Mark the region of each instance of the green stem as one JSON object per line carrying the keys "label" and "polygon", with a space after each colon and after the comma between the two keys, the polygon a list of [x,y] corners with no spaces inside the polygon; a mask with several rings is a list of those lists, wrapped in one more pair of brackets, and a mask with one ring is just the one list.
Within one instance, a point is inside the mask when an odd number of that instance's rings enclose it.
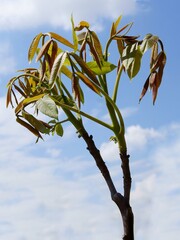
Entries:
{"label": "green stem", "polygon": [[113,127],[111,125],[104,122],[84,112],[80,110],[65,104],[58,101],[54,98],[53,97],[53,96],[50,97],[54,100],[53,101],[57,102],[58,105],[64,109],[72,111],[89,119],[92,121],[93,121],[111,130],[113,130]]}
{"label": "green stem", "polygon": [[112,99],[115,103],[117,99],[117,94],[120,80],[123,69],[123,65],[121,65],[118,71],[115,83],[114,88]]}
{"label": "green stem", "polygon": [[[121,127],[120,132],[122,134],[124,134],[125,130],[124,121],[122,116],[119,110],[119,109],[115,103],[107,93],[101,88],[96,84],[96,86],[98,89],[102,94],[105,98],[107,103],[108,101],[110,104],[109,106],[108,104],[108,108],[112,121],[115,117],[116,120],[116,115],[117,114],[120,124],[120,129]],[[114,109],[115,111],[114,113]],[[116,113],[115,115],[115,112],[116,112]],[[111,108],[110,106],[111,105]]]}
{"label": "green stem", "polygon": [[105,59],[106,62],[108,59],[108,49],[113,39],[112,36],[107,42],[104,53]]}

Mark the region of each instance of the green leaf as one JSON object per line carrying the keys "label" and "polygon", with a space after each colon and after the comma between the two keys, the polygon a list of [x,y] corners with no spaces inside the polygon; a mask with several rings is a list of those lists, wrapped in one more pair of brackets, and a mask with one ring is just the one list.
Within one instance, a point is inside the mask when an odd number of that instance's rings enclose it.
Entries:
{"label": "green leaf", "polygon": [[26,112],[27,111],[22,111],[22,115],[35,129],[42,133],[47,134],[49,133],[49,129],[45,127],[45,126],[42,122],[37,119],[32,115]]}
{"label": "green leaf", "polygon": [[23,100],[23,105],[27,105],[31,103],[35,102],[44,96],[44,92],[43,94],[35,95],[37,96],[27,98]]}
{"label": "green leaf", "polygon": [[63,44],[73,49],[74,49],[74,45],[68,41],[68,40],[61,36],[53,32],[49,32],[49,34],[50,36],[58,41]]}
{"label": "green leaf", "polygon": [[154,36],[151,34],[147,34],[143,40],[140,46],[140,49],[143,54],[155,44],[159,40],[158,36]]}
{"label": "green leaf", "polygon": [[122,62],[127,72],[130,79],[131,79],[136,76],[140,69],[142,56],[142,53],[139,48],[138,43],[133,43],[135,44],[130,45],[132,44],[127,45],[122,54]]}
{"label": "green leaf", "polygon": [[116,21],[115,20],[114,27],[115,31],[117,31],[117,28],[122,18],[122,15],[120,15]]}
{"label": "green leaf", "polygon": [[56,58],[53,65],[51,72],[50,78],[49,80],[49,84],[53,87],[54,84],[56,80],[57,75],[58,75],[61,70],[61,69],[65,62],[67,55],[67,53],[65,52],[61,52]]}
{"label": "green leaf", "polygon": [[40,39],[41,38],[43,34],[41,33],[39,33],[33,40],[30,46],[28,53],[28,58],[29,64],[31,62],[36,52]]}
{"label": "green leaf", "polygon": [[29,104],[30,104],[37,101],[38,100],[44,96],[44,94],[41,94],[36,96],[28,98],[27,98],[23,100],[20,102],[19,103],[15,109],[15,114],[18,114],[23,108]]}
{"label": "green leaf", "polygon": [[78,39],[77,35],[75,31],[74,23],[73,16],[71,16],[72,29],[72,33],[74,46],[74,51],[75,53],[78,49]]}
{"label": "green leaf", "polygon": [[63,129],[63,128],[61,123],[57,123],[55,126],[55,130],[57,135],[61,137],[62,137],[64,132]]}
{"label": "green leaf", "polygon": [[93,62],[88,62],[87,64],[90,69],[97,75],[103,75],[108,73],[114,70],[116,67],[115,65],[109,62],[104,61],[102,64],[101,70],[99,67],[96,61],[91,61]]}
{"label": "green leaf", "polygon": [[43,98],[39,99],[36,103],[36,107],[39,111],[48,116],[52,118],[58,119],[58,110],[56,105],[54,101],[47,95],[46,94]]}

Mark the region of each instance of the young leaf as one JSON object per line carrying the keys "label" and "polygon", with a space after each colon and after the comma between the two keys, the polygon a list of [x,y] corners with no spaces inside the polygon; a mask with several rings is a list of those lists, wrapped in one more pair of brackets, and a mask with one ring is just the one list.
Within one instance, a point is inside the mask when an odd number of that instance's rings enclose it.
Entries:
{"label": "young leaf", "polygon": [[138,43],[137,43],[130,45],[132,44],[127,45],[123,52],[122,57],[122,62],[127,72],[130,79],[131,79],[136,76],[140,69],[141,61],[142,57],[142,53],[139,48]]}
{"label": "young leaf", "polygon": [[78,104],[78,106],[80,109],[81,101],[80,89],[79,82],[79,78],[73,74],[72,79],[72,88],[74,95],[75,100],[77,100]]}
{"label": "young leaf", "polygon": [[47,95],[46,94],[43,98],[39,99],[36,103],[36,107],[39,111],[48,116],[52,118],[58,119],[58,110],[56,105],[54,101]]}
{"label": "young leaf", "polygon": [[130,23],[126,25],[119,30],[117,31],[116,35],[117,35],[123,31],[127,28],[129,29],[127,30],[126,31],[123,35],[123,36],[127,34],[132,26],[133,24],[134,23]]}
{"label": "young leaf", "polygon": [[43,94],[35,95],[37,96],[27,98],[22,101],[24,106],[25,106],[31,103],[35,102],[40,99],[44,96],[44,92]]}
{"label": "young leaf", "polygon": [[153,72],[162,65],[163,60],[164,62],[165,56],[164,52],[160,52],[154,61],[154,63],[151,68],[151,72]]}
{"label": "young leaf", "polygon": [[94,82],[98,85],[100,86],[97,78],[93,71],[91,70],[87,64],[83,61],[81,57],[80,57],[76,54],[72,53],[69,55],[73,56],[73,57],[77,62],[88,77]]}
{"label": "young leaf", "polygon": [[96,53],[96,49],[95,49],[93,44],[91,44],[93,43],[89,41],[87,42],[90,48],[90,51],[94,59],[99,67],[100,69],[101,67],[101,61],[99,56],[97,52]]}
{"label": "young leaf", "polygon": [[43,34],[41,33],[39,33],[33,40],[30,46],[28,53],[28,58],[29,64],[31,62],[36,52],[40,39],[41,38]]}
{"label": "young leaf", "polygon": [[76,72],[77,76],[91,89],[98,94],[100,94],[100,91],[92,81],[83,74],[80,72]]}
{"label": "young leaf", "polygon": [[96,61],[91,61],[93,62],[88,62],[87,65],[96,75],[103,75],[108,73],[114,70],[116,67],[115,65],[109,62],[105,61],[104,60],[100,69]]}
{"label": "young leaf", "polygon": [[146,93],[148,89],[149,85],[149,80],[150,74],[146,80],[144,85],[139,99],[139,104],[140,102]]}
{"label": "young leaf", "polygon": [[91,35],[93,40],[93,44],[97,54],[101,62],[102,60],[103,62],[103,53],[101,44],[97,35],[93,30],[91,33]]}
{"label": "young leaf", "polygon": [[42,47],[39,52],[36,59],[36,62],[39,61],[42,56],[45,55],[49,48],[52,42],[52,41],[50,38]]}
{"label": "young leaf", "polygon": [[112,38],[116,33],[115,25],[113,21],[110,33],[110,37]]}
{"label": "young leaf", "polygon": [[49,80],[49,84],[53,87],[54,84],[56,80],[57,75],[58,75],[61,70],[62,66],[63,66],[67,56],[67,53],[65,52],[61,52],[56,58],[53,65],[51,72],[50,78]]}
{"label": "young leaf", "polygon": [[140,49],[143,54],[155,44],[156,44],[159,38],[157,37],[159,36],[154,36],[151,34],[147,34],[143,40],[140,46]]}
{"label": "young leaf", "polygon": [[61,68],[61,72],[65,75],[70,79],[72,79],[72,73],[67,67],[63,65]]}
{"label": "young leaf", "polygon": [[27,111],[22,111],[22,115],[35,129],[42,133],[47,134],[49,133],[49,129],[47,128],[46,127],[42,122],[37,119],[32,115],[26,112]]}
{"label": "young leaf", "polygon": [[25,92],[23,92],[23,90],[21,88],[16,85],[14,85],[14,87],[25,99],[27,96]]}
{"label": "young leaf", "polygon": [[124,43],[122,39],[117,39],[119,40],[116,40],[119,53],[122,58],[122,54],[124,49]]}
{"label": "young leaf", "polygon": [[151,54],[150,63],[150,67],[151,69],[154,64],[157,58],[158,54],[158,43],[155,43],[152,47]]}
{"label": "young leaf", "polygon": [[80,31],[84,28],[89,28],[90,27],[89,23],[85,21],[81,21],[77,27],[75,27],[75,31]]}
{"label": "young leaf", "polygon": [[75,31],[74,21],[72,15],[71,17],[72,28],[72,32],[74,47],[74,51],[75,53],[78,49],[78,39],[77,35]]}
{"label": "young leaf", "polygon": [[63,44],[73,49],[74,49],[74,45],[68,41],[68,40],[61,36],[55,33],[51,32],[49,32],[49,34],[50,36],[58,41]]}
{"label": "young leaf", "polygon": [[53,40],[52,43],[53,41],[51,53],[48,53],[51,55],[51,59],[52,63],[53,64],[56,57],[58,53],[58,46],[57,42]]}
{"label": "young leaf", "polygon": [[11,93],[12,89],[12,85],[11,84],[8,88],[6,100],[6,107],[10,106],[9,105],[10,103],[13,108]]}
{"label": "young leaf", "polygon": [[149,84],[150,88],[154,88],[153,87],[156,83],[157,72],[155,71],[156,72],[152,72],[150,75],[149,80]]}
{"label": "young leaf", "polygon": [[62,125],[59,121],[55,126],[55,130],[57,135],[61,137],[62,137],[64,132],[63,129]]}
{"label": "young leaf", "polygon": [[37,141],[39,138],[43,139],[41,135],[38,130],[33,127],[29,124],[18,117],[16,119],[17,122],[26,128],[37,137],[38,137]]}
{"label": "young leaf", "polygon": [[115,20],[114,27],[115,31],[117,31],[117,28],[122,18],[122,15],[120,15],[116,21]]}

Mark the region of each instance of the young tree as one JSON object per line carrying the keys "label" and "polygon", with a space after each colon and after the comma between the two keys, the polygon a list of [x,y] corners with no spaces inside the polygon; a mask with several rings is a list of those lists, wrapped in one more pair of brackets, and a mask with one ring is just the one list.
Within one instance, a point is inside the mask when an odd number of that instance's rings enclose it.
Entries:
{"label": "young tree", "polygon": [[[142,57],[147,50],[151,49],[150,66],[150,73],[145,82],[139,100],[140,102],[149,87],[152,91],[153,104],[155,102],[159,87],[161,83],[164,67],[166,62],[166,57],[162,42],[158,37],[148,33],[143,40],[138,40],[139,36],[128,36],[129,31],[132,26],[132,22],[118,29],[122,17],[120,16],[112,25],[109,38],[104,50],[96,32],[92,31],[88,22],[82,20],[76,28],[74,25],[73,18],[71,18],[73,43],[56,33],[51,32],[43,34],[39,33],[33,40],[29,48],[28,57],[30,63],[37,53],[36,61],[39,63],[39,68],[28,68],[21,70],[21,74],[11,79],[8,84],[7,101],[7,106],[15,107],[16,121],[30,131],[37,137],[37,141],[41,138],[43,134],[56,134],[63,137],[63,123],[70,122],[75,128],[79,137],[83,139],[87,145],[87,149],[94,159],[97,166],[102,174],[109,189],[112,199],[116,204],[122,217],[124,233],[124,240],[134,240],[134,216],[130,205],[131,175],[125,137],[125,128],[124,121],[117,103],[118,89],[122,73],[127,73],[130,79],[134,78],[138,73],[140,69]],[[105,164],[98,148],[97,148],[92,136],[87,130],[84,125],[84,119],[87,119],[100,125],[109,130],[113,137],[109,137],[117,144],[121,161],[123,181],[123,189],[119,193],[112,179],[109,170]],[[85,88],[90,89],[90,93],[98,95],[100,101],[103,101],[112,123],[108,123],[91,115],[87,112],[83,111],[81,106],[85,104],[86,96],[84,96]],[[110,46],[115,42],[117,59],[113,58],[113,62],[109,62],[109,56]],[[51,118],[46,121],[39,120],[39,112]],[[59,110],[64,112],[65,119],[59,119]],[[114,82],[106,81],[109,76],[115,76]],[[35,110],[32,115],[29,106]],[[110,91],[110,85],[113,86],[113,91]],[[113,75],[108,73],[115,71]]]}

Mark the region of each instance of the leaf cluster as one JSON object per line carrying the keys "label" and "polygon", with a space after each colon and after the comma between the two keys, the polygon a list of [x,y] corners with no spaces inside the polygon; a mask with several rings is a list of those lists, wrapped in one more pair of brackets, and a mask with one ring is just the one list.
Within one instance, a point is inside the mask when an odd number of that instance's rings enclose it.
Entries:
{"label": "leaf cluster", "polygon": [[[140,98],[141,101],[148,88],[152,89],[153,97],[153,103],[155,102],[160,84],[162,80],[163,71],[166,61],[166,57],[162,42],[158,37],[151,34],[146,35],[143,40],[138,40],[138,36],[128,36],[132,23],[126,25],[118,29],[122,17],[121,16],[112,24],[110,35],[104,50],[96,32],[91,30],[89,23],[85,21],[81,21],[77,27],[74,24],[73,18],[71,18],[72,28],[72,42],[60,35],[54,32],[44,33],[39,33],[33,40],[29,48],[28,55],[28,61],[31,62],[36,56],[36,60],[39,64],[39,68],[28,68],[20,70],[21,74],[13,78],[8,82],[7,105],[15,106],[15,113],[17,122],[24,126],[39,138],[42,138],[42,134],[56,134],[63,137],[63,124],[68,121],[74,125],[80,135],[83,128],[83,124],[82,117],[85,117],[113,131],[115,135],[116,141],[120,142],[120,148],[125,149],[124,130],[124,124],[122,116],[116,102],[119,84],[122,72],[127,73],[130,79],[134,78],[140,70],[142,57],[147,50],[151,49],[150,68],[150,73],[144,85]],[[93,93],[104,99],[111,121],[111,125],[81,110],[81,105],[85,103],[84,88],[88,88]],[[109,52],[109,48],[114,42],[120,55],[114,64],[108,61]],[[106,80],[109,73],[117,70],[114,85],[113,92],[109,92],[109,87]],[[49,121],[43,121],[38,118],[39,111],[49,117]],[[59,120],[59,110],[63,110],[67,118]],[[28,106],[33,107],[36,114],[31,114],[28,110]]]}

